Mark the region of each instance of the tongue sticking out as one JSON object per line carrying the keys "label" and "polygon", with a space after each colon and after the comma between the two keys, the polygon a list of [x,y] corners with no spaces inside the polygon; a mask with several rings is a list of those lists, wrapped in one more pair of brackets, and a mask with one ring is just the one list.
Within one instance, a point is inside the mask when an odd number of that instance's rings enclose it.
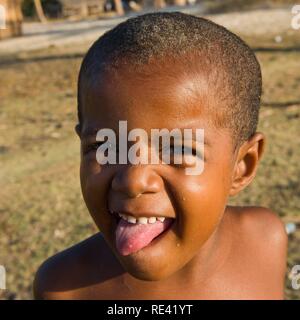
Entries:
{"label": "tongue sticking out", "polygon": [[116,231],[116,246],[120,254],[124,256],[128,255],[140,250],[146,246],[156,237],[168,228],[172,222],[173,219],[167,218],[162,222],[157,220],[154,224],[147,223],[149,224],[133,224],[128,222],[123,219],[120,219]]}

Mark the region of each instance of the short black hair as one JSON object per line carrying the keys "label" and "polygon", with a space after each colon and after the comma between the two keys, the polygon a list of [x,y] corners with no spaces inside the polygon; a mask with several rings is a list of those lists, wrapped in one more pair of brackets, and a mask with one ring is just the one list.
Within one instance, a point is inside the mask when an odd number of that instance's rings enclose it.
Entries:
{"label": "short black hair", "polygon": [[230,128],[237,144],[250,138],[255,132],[257,127],[262,87],[261,69],[253,51],[243,40],[225,28],[206,19],[178,12],[159,12],[140,15],[121,23],[101,36],[91,47],[84,58],[80,70],[78,82],[78,119],[80,124],[82,120],[82,100],[83,82],[85,88],[89,88],[94,84],[101,73],[112,70],[116,70],[123,65],[136,66],[147,64],[151,60],[169,56],[181,63],[185,55],[192,54],[195,58],[186,63],[203,63],[204,59],[210,71],[214,70],[220,80],[214,79],[214,84],[219,83],[219,88],[216,92],[221,97],[224,110],[216,110],[217,114],[222,114],[222,120],[217,123],[227,128]]}

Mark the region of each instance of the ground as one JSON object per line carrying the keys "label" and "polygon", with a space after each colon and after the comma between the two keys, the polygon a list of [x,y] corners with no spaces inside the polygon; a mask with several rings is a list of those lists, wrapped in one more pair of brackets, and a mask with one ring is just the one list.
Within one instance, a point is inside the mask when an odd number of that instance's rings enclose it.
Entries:
{"label": "ground", "polygon": [[[7,299],[32,299],[32,282],[36,269],[45,258],[93,234],[96,229],[86,209],[81,195],[79,181],[79,141],[74,132],[76,121],[76,83],[78,70],[84,53],[90,43],[84,42],[66,47],[54,46],[28,52],[16,52],[0,59],[0,157],[1,161],[0,182],[0,224],[1,228],[0,241],[0,264],[5,265],[7,276],[7,290],[0,291],[0,297]],[[236,198],[232,199],[232,203],[257,205],[269,207],[286,221],[300,221],[300,161],[300,125],[300,31],[290,29],[290,10],[261,10],[253,13],[215,15],[210,17],[237,33],[255,49],[263,70],[263,95],[259,129],[266,134],[268,141],[266,152],[254,183]],[[288,270],[286,280],[286,299],[300,299],[300,290],[292,290],[289,274],[292,266],[300,263],[300,228],[289,239]]]}

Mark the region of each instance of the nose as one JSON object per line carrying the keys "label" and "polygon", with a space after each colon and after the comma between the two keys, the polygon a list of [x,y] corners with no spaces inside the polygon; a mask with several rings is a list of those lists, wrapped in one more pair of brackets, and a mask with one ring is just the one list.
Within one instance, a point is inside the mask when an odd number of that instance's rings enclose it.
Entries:
{"label": "nose", "polygon": [[158,175],[146,165],[127,165],[118,171],[112,181],[112,190],[122,193],[131,198],[135,198],[140,196],[141,194],[152,193],[157,193],[161,190],[162,186],[162,178]]}

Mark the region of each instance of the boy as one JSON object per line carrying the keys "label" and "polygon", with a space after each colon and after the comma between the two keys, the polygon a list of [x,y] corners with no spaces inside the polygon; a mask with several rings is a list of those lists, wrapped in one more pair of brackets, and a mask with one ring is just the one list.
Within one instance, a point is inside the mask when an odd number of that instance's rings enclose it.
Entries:
{"label": "boy", "polygon": [[[90,213],[101,232],[50,258],[38,270],[34,284],[34,296],[39,299],[283,299],[287,238],[282,222],[270,210],[259,207],[235,207],[226,205],[229,197],[237,194],[251,182],[255,175],[264,148],[265,136],[256,131],[261,92],[261,76],[260,67],[251,49],[239,38],[224,28],[204,19],[176,12],[147,14],[130,19],[103,35],[90,49],[82,63],[78,84],[78,123],[76,131],[81,140],[81,166],[80,173],[83,196]],[[127,121],[127,131],[141,127],[147,134],[154,128],[204,129],[204,171],[198,175],[187,175],[185,170],[188,164],[164,164],[100,164],[96,154],[103,143],[96,137],[100,129],[107,128],[118,132],[119,121]],[[120,144],[114,152],[119,153],[124,144]]]}

